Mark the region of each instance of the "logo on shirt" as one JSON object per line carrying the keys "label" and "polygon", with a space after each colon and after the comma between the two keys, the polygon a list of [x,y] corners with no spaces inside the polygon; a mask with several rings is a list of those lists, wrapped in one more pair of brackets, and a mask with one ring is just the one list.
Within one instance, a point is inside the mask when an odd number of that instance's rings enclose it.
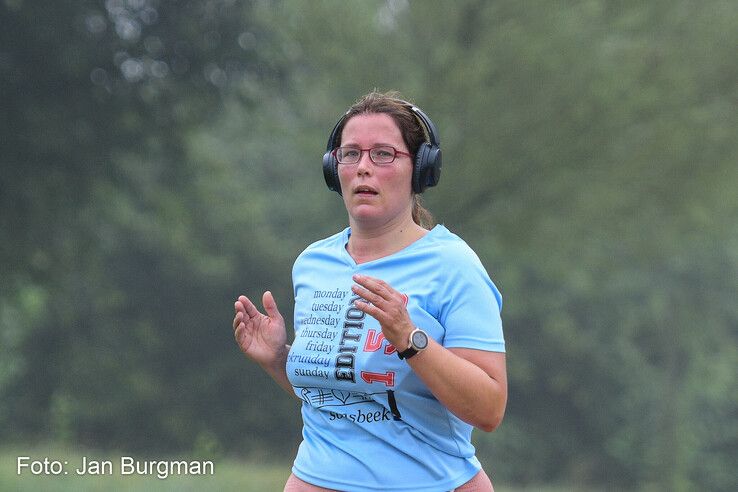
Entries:
{"label": "logo on shirt", "polygon": [[[380,329],[366,327],[367,315],[354,305],[357,300],[367,301],[349,291],[335,289],[314,291],[311,299],[310,310],[296,324],[301,327],[297,332],[293,350],[288,357],[291,373],[306,380],[317,379],[325,381],[321,386],[333,380],[346,383],[355,384],[362,382],[373,385],[378,384],[390,389],[395,386],[396,376],[394,370],[372,371],[366,366],[357,369],[357,359],[360,354],[380,352],[385,355],[390,356],[398,351],[388,342]],[[404,305],[408,304],[408,296],[403,294]],[[338,309],[340,303],[343,309]],[[378,359],[371,359],[380,363]]]}

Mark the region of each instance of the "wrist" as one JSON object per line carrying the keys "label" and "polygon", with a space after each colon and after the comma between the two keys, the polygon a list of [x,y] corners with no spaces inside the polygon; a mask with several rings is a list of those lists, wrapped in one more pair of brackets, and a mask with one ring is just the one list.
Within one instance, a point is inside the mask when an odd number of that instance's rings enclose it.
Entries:
{"label": "wrist", "polygon": [[398,349],[398,357],[401,359],[409,359],[414,356],[423,351],[429,346],[429,338],[426,332],[418,328],[414,328],[409,334],[407,338],[407,342],[404,349]]}
{"label": "wrist", "polygon": [[286,362],[291,346],[286,344],[279,348],[275,353],[273,358],[260,364],[265,371],[271,374],[285,371]]}

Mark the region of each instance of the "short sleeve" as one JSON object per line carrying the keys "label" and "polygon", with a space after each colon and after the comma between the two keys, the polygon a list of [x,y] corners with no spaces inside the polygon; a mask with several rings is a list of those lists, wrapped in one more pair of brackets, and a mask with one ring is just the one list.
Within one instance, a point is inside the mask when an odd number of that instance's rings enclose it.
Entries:
{"label": "short sleeve", "polygon": [[502,296],[477,256],[465,243],[463,248],[453,248],[442,274],[445,280],[440,284],[444,287],[438,293],[440,297],[439,321],[445,329],[443,345],[448,348],[469,348],[497,352],[506,352],[501,319]]}

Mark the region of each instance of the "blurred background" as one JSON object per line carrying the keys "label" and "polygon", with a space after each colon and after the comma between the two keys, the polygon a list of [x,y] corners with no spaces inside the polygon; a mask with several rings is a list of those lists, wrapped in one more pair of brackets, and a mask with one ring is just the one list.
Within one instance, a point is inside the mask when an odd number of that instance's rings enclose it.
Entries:
{"label": "blurred background", "polygon": [[503,294],[510,392],[506,421],[493,434],[474,433],[478,454],[499,489],[738,490],[738,3],[731,0],[608,0],[310,1],[160,0],[54,1],[0,0],[0,484],[14,483],[15,456],[52,448],[114,456],[198,456],[234,464],[235,483],[256,483],[260,466],[283,470],[276,482],[280,490],[302,435],[298,404],[241,355],[232,336],[233,301],[240,292],[258,300],[270,288],[288,320],[292,309],[291,265],[305,246],[347,225],[341,197],[325,188],[320,165],[330,129],[350,104],[367,91],[396,89],[424,109],[438,126],[444,154],[443,180],[425,194],[426,207],[474,248]]}

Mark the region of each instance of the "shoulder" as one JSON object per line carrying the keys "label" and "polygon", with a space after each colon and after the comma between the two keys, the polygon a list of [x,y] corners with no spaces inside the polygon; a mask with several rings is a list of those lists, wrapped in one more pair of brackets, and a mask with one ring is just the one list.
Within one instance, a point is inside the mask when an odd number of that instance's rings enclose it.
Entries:
{"label": "shoulder", "polygon": [[462,297],[466,298],[475,293],[481,296],[492,295],[500,309],[502,305],[502,297],[482,262],[473,249],[460,237],[441,226],[436,226],[442,228],[434,236],[436,254],[440,262],[439,277],[441,288],[447,301],[451,301]]}
{"label": "shoulder", "polygon": [[323,239],[314,242],[309,245],[299,254],[294,263],[294,267],[297,267],[301,264],[312,261],[319,261],[324,258],[331,257],[335,257],[337,252],[344,247],[348,232],[348,228]]}
{"label": "shoulder", "polygon": [[428,246],[433,249],[435,253],[441,261],[447,262],[451,265],[456,265],[461,267],[472,264],[476,266],[481,266],[481,262],[474,250],[460,237],[442,225],[437,225],[428,235]]}

